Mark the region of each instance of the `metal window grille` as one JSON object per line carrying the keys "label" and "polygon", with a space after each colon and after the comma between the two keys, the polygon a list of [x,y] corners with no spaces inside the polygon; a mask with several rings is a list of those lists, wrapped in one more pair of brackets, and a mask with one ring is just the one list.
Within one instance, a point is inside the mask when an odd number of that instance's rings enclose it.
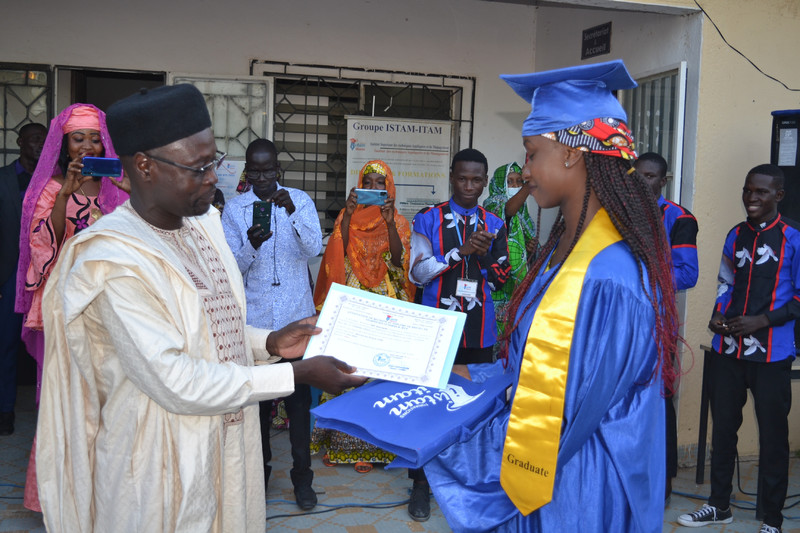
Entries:
{"label": "metal window grille", "polygon": [[650,152],[657,152],[669,162],[673,162],[674,158],[675,126],[675,104],[678,93],[678,72],[674,71],[657,77],[638,81],[639,86],[629,91],[624,106],[626,110],[639,153]]}
{"label": "metal window grille", "polygon": [[686,67],[683,63],[679,68],[638,79],[638,87],[623,92],[623,105],[628,115],[629,126],[633,134],[638,154],[655,151],[665,158],[669,165],[668,176],[669,180],[664,193],[667,198],[680,202],[680,196],[682,169],[683,119],[685,91],[685,75]]}
{"label": "metal window grille", "polygon": [[36,122],[48,127],[53,105],[53,79],[51,67],[36,65],[0,64],[0,139],[2,143],[0,150],[2,166],[9,164],[19,156],[19,149],[16,142],[20,128],[26,124]]}
{"label": "metal window grille", "polygon": [[266,81],[216,78],[203,78],[191,76],[173,75],[171,83],[189,83],[195,85],[204,96],[212,119],[216,144],[219,149],[228,153],[231,158],[244,159],[246,148],[254,139],[271,136],[268,121],[271,102],[271,84]]}
{"label": "metal window grille", "polygon": [[421,119],[449,120],[453,122],[452,146],[456,151],[464,142],[471,145],[474,78],[450,78],[434,75],[377,71],[360,69],[347,69],[346,76],[340,67],[304,66],[315,73],[293,73],[291,65],[257,61],[250,67],[254,75],[275,76],[274,138],[283,171],[282,184],[304,190],[315,201],[324,233],[331,232],[337,215],[344,206],[346,196],[347,130],[347,115],[358,115]]}

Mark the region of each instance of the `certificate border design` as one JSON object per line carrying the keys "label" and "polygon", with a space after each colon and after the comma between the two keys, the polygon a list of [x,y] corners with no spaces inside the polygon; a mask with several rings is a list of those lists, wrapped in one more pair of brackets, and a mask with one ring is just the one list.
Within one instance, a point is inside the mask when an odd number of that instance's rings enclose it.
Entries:
{"label": "certificate border design", "polygon": [[[461,312],[439,309],[394,299],[335,283],[332,284],[320,315],[323,321],[318,321],[317,326],[323,329],[321,334],[313,339],[306,351],[305,357],[311,357],[326,352],[328,344],[334,331],[333,327],[345,302],[350,301],[367,303],[373,308],[395,314],[403,313],[405,316],[424,319],[434,317],[438,323],[434,344],[427,356],[428,362],[425,371],[422,375],[410,375],[397,372],[368,369],[359,369],[358,375],[398,382],[442,388],[446,386],[465,320],[465,315]],[[449,346],[444,346],[443,331],[447,319],[444,314],[455,319],[454,330]],[[430,383],[429,374],[441,364],[443,371],[439,383]],[[308,353],[311,348],[317,353]]]}

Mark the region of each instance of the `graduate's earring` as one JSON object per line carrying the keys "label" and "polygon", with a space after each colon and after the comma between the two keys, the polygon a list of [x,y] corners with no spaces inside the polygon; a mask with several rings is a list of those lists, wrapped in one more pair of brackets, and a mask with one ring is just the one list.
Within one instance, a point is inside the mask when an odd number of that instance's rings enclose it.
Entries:
{"label": "graduate's earring", "polygon": [[567,167],[569,167],[569,162],[567,161],[565,161],[565,165],[564,163],[565,167],[569,168]]}

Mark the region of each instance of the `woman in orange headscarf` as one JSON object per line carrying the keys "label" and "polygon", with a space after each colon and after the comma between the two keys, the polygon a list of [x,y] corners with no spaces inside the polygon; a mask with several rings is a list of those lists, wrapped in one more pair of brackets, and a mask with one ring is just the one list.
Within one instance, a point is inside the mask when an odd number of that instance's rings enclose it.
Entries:
{"label": "woman in orange headscarf", "polygon": [[[359,175],[358,188],[363,189],[384,190],[388,193],[383,205],[366,205],[357,203],[359,198],[355,187],[351,189],[344,208],[338,215],[321,264],[314,295],[314,302],[317,309],[321,309],[332,282],[407,301],[414,301],[415,288],[408,278],[410,247],[410,228],[408,220],[395,210],[395,187],[392,171],[384,161],[374,160],[364,165]],[[354,464],[357,471],[365,473],[372,469],[371,463],[389,463],[395,456],[350,435],[336,431],[315,428],[312,435],[312,451],[316,452],[323,446],[328,450],[323,461],[329,465],[340,463]],[[323,402],[332,397],[323,392]]]}
{"label": "woman in orange headscarf", "polygon": [[395,208],[395,186],[392,172],[387,164],[379,160],[372,160],[364,166],[359,175],[358,188],[365,189],[387,190],[388,196],[383,205],[359,205],[356,188],[351,189],[344,208],[338,215],[322,261],[314,295],[314,303],[318,310],[322,307],[330,286],[334,282],[405,301],[413,301],[415,288],[408,278],[408,271],[410,248],[410,229],[408,221]]}

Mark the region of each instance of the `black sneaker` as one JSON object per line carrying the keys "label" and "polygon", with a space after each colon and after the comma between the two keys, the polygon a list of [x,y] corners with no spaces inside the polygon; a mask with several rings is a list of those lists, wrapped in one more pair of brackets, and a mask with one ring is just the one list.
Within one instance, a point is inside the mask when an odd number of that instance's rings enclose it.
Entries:
{"label": "black sneaker", "polygon": [[427,521],[430,517],[430,498],[429,485],[426,483],[420,483],[414,482],[413,484],[408,507],[408,513],[413,520],[419,522]]}
{"label": "black sneaker", "polygon": [[302,510],[307,511],[313,509],[316,505],[318,501],[316,493],[310,485],[304,485],[295,488],[294,491],[297,505]]}
{"label": "black sneaker", "polygon": [[764,523],[763,522],[760,528],[759,533],[782,533],[782,531],[779,527],[770,526]]}
{"label": "black sneaker", "polygon": [[680,515],[677,520],[679,524],[688,527],[700,527],[712,524],[727,524],[732,522],[732,513],[730,509],[722,510],[704,503],[699,510],[689,514]]}

